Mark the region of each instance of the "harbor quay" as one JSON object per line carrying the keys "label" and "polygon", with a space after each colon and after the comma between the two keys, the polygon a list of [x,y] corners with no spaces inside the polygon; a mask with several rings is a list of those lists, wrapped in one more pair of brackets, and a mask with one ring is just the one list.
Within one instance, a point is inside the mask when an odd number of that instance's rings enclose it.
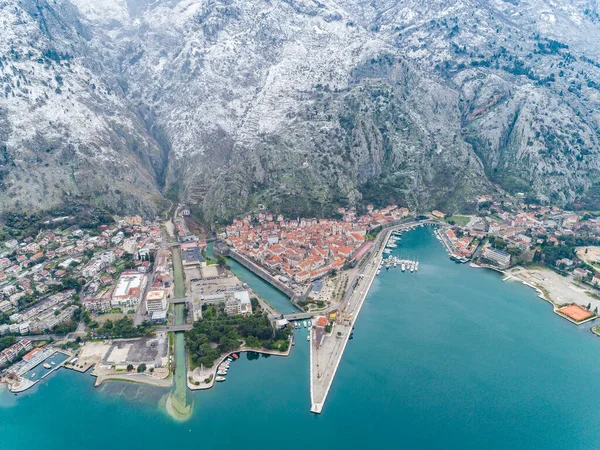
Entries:
{"label": "harbor quay", "polygon": [[24,392],[34,386],[39,382],[61,367],[69,360],[72,355],[62,350],[50,346],[43,348],[35,348],[23,357],[23,360],[18,363],[11,366],[7,372],[7,383],[9,391],[16,393]]}
{"label": "harbor quay", "polygon": [[355,323],[377,273],[386,243],[394,232],[408,230],[431,222],[408,222],[386,228],[378,235],[370,257],[364,261],[361,268],[357,268],[354,279],[350,286],[339,312],[334,316],[330,315],[331,328],[329,332],[325,332],[324,328],[318,323],[309,331],[310,341],[310,382],[311,412],[318,414],[322,412],[326,399],[348,342],[351,338]]}

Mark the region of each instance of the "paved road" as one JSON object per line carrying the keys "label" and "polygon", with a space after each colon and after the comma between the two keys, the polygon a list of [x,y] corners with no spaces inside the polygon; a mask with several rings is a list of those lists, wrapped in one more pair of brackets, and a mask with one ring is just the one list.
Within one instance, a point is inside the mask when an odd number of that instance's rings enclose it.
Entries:
{"label": "paved road", "polygon": [[285,314],[283,317],[288,320],[298,320],[310,318],[320,314],[327,314],[324,312],[305,312],[307,313],[303,313]]}
{"label": "paved road", "polygon": [[185,331],[190,330],[194,327],[193,326],[192,324],[186,324],[182,325],[175,325],[161,326],[156,328],[155,331],[160,332],[168,332]]}

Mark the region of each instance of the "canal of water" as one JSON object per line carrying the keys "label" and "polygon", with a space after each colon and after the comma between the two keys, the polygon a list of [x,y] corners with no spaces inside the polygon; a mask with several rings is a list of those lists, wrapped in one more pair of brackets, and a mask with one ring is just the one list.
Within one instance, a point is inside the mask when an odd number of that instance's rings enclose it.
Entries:
{"label": "canal of water", "polygon": [[[185,332],[182,331],[174,333],[174,383],[173,388],[167,402],[167,409],[171,415],[179,419],[186,419],[191,415],[193,404],[187,388],[187,371],[185,341]],[[184,277],[180,251],[178,248],[173,248],[174,293],[176,298],[180,298],[185,296],[185,290]],[[174,307],[174,324],[179,325],[185,323],[185,309],[183,304],[176,304]]]}
{"label": "canal of water", "polygon": [[[287,296],[267,282],[231,258],[227,258],[228,264],[233,272],[241,281],[246,283],[251,287],[253,291],[274,308],[278,311],[284,314],[293,313],[299,310],[292,304]],[[207,248],[207,257],[214,258],[212,250],[214,243],[210,242]]]}

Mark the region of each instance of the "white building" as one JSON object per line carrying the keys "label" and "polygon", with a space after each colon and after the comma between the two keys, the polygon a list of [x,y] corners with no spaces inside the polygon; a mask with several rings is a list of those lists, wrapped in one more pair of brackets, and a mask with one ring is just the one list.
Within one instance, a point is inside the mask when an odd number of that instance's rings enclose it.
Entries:
{"label": "white building", "polygon": [[506,267],[510,265],[511,255],[508,253],[489,247],[483,251],[483,257],[495,263],[501,267]]}
{"label": "white building", "polygon": [[4,293],[4,296],[9,296],[17,292],[17,289],[15,285],[7,285],[9,286],[5,286],[2,290],[3,295]]}
{"label": "white building", "polygon": [[123,241],[122,248],[124,251],[130,254],[134,254],[136,251],[138,247],[137,240],[134,238],[130,238]]}
{"label": "white building", "polygon": [[100,259],[96,259],[89,262],[86,266],[81,272],[84,277],[89,278],[93,277],[99,274],[106,265],[104,261]]}
{"label": "white building", "polygon": [[1,301],[0,302],[0,312],[5,313],[10,310],[13,306],[12,305],[9,301],[3,300]]}
{"label": "white building", "polygon": [[252,313],[251,301],[250,300],[249,291],[246,290],[242,291],[234,292],[233,298],[226,301],[225,306],[225,312],[229,315],[246,315]]}
{"label": "white building", "polygon": [[102,313],[110,311],[111,307],[111,299],[107,297],[91,297],[89,298],[85,298],[82,303],[85,308],[92,312],[97,312]]}
{"label": "white building", "polygon": [[6,241],[5,244],[6,247],[12,250],[16,249],[18,246],[18,241],[15,239],[11,239],[13,240]]}
{"label": "white building", "polygon": [[164,289],[157,289],[149,291],[146,297],[146,310],[149,315],[153,315],[153,313],[165,311],[167,308],[167,302]]}
{"label": "white building", "polygon": [[115,260],[115,256],[113,251],[105,251],[100,255],[100,259],[105,263],[108,265],[112,264]]}
{"label": "white building", "polygon": [[141,296],[146,286],[147,278],[144,274],[131,272],[127,272],[122,274],[113,292],[111,299],[111,304],[113,307],[134,306],[138,305],[141,300]]}

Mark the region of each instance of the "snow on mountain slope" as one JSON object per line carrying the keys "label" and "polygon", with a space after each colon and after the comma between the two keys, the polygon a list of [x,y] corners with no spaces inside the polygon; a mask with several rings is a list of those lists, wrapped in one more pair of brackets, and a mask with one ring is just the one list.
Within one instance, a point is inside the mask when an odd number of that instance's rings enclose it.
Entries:
{"label": "snow on mountain slope", "polygon": [[154,166],[160,167],[161,151],[147,136],[143,122],[131,112],[118,86],[101,77],[102,68],[88,47],[89,32],[78,22],[76,9],[69,3],[36,1],[11,1],[0,4],[0,119],[3,123],[0,133],[2,188],[0,192],[2,209],[15,208],[26,210],[58,206],[68,199],[93,200],[116,209],[130,207],[148,211],[154,209],[154,197],[160,195],[156,186]]}

